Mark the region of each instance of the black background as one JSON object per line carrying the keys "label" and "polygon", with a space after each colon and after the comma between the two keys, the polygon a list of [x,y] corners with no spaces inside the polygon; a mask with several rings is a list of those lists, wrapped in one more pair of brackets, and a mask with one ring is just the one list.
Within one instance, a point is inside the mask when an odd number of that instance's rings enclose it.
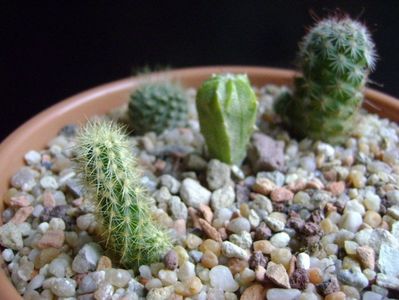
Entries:
{"label": "black background", "polygon": [[0,34],[1,102],[0,117],[1,123],[0,140],[30,117],[52,104],[74,94],[96,85],[131,75],[133,70],[145,66],[168,65],[174,68],[189,66],[230,64],[293,67],[298,42],[316,15],[320,17],[326,16],[337,8],[366,23],[372,33],[380,57],[375,71],[371,76],[372,86],[399,97],[398,73],[399,69],[399,1],[226,1],[222,0],[206,1],[187,1],[183,2],[168,1],[51,1],[1,2],[0,7]]}

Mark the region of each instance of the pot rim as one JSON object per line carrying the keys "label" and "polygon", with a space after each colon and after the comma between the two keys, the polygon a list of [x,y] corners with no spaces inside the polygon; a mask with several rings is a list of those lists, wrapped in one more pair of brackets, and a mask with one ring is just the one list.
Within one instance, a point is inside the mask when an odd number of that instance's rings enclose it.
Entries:
{"label": "pot rim", "polygon": [[[71,122],[73,114],[81,110],[83,114],[78,119],[82,121],[91,115],[105,112],[111,108],[122,104],[127,101],[124,97],[115,98],[112,94],[123,91],[127,93],[144,80],[151,80],[164,77],[197,83],[205,79],[211,74],[224,72],[241,73],[247,73],[253,85],[263,85],[267,83],[284,84],[290,85],[297,72],[287,69],[251,66],[215,66],[191,67],[153,73],[144,76],[127,78],[100,85],[77,94],[53,105],[26,121],[4,139],[0,145],[0,164],[2,171],[0,181],[0,196],[4,195],[9,185],[9,179],[23,163],[23,154],[30,149],[42,149],[51,136],[54,136],[61,127]],[[399,100],[393,97],[373,89],[366,89],[364,107],[368,110],[395,121],[399,122]],[[0,270],[0,285],[2,289],[2,299],[21,299],[21,297],[2,270]],[[38,132],[44,129],[49,132],[39,139]],[[107,103],[106,97],[114,97],[113,103]],[[3,196],[0,201],[0,211],[3,211]],[[98,107],[94,109],[93,102],[100,102]],[[37,137],[30,143],[26,143],[27,139]]]}

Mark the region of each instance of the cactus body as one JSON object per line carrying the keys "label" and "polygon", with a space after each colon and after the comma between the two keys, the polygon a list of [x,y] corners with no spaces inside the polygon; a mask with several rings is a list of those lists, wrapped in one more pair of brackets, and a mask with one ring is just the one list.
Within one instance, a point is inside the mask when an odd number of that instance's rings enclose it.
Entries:
{"label": "cactus body", "polygon": [[76,149],[79,171],[83,176],[82,180],[88,194],[92,198],[96,205],[97,216],[101,222],[107,247],[116,258],[120,259],[121,264],[127,267],[135,268],[142,264],[155,262],[171,247],[168,234],[153,221],[147,202],[146,195],[139,183],[139,175],[137,171],[136,164],[127,139],[118,127],[112,123],[106,123],[94,122],[87,125],[81,130],[78,136]]}
{"label": "cactus body", "polygon": [[210,156],[226,163],[240,165],[245,156],[248,143],[256,121],[257,105],[257,100],[254,92],[246,75],[240,75],[226,74],[224,75],[213,75],[209,80],[205,81],[199,90],[196,99],[196,104],[200,122],[201,132],[205,139]]}
{"label": "cactus body", "polygon": [[180,86],[167,82],[156,82],[145,84],[137,88],[131,95],[129,103],[129,116],[136,133],[141,134],[150,131],[160,133],[166,129],[180,127],[184,127],[186,123],[188,111],[187,98],[184,91]]}
{"label": "cactus body", "polygon": [[374,45],[367,30],[362,24],[347,17],[341,19],[333,17],[319,22],[304,38],[300,45],[299,58],[299,63],[302,73],[301,77],[296,78],[293,94],[285,93],[277,100],[275,109],[294,134],[327,141],[333,143],[338,143],[346,139],[354,125],[357,113],[363,99],[363,91],[370,70],[374,67],[375,59]]}

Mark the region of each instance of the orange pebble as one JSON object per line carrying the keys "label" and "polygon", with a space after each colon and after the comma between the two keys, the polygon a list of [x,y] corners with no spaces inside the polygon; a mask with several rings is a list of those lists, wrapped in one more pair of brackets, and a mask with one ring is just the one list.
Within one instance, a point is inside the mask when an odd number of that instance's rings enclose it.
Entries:
{"label": "orange pebble", "polygon": [[316,285],[319,284],[323,282],[322,274],[319,268],[310,268],[308,271],[309,278],[310,282]]}
{"label": "orange pebble", "polygon": [[345,293],[344,293],[340,291],[339,292],[335,292],[327,295],[324,299],[327,300],[345,300],[346,298],[346,297]]}

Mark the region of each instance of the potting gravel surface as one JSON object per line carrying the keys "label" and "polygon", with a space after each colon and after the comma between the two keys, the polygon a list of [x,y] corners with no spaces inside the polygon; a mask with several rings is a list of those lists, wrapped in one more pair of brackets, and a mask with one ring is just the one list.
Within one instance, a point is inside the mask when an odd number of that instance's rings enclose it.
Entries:
{"label": "potting gravel surface", "polygon": [[[141,266],[137,272],[123,269],[108,257],[96,235],[101,229],[95,218],[93,204],[84,194],[74,170],[73,153],[74,137],[78,129],[76,125],[66,126],[48,145],[48,149],[40,151],[32,150],[25,154],[26,165],[12,177],[10,190],[4,200],[7,207],[2,214],[4,225],[0,227],[0,241],[3,259],[12,282],[24,299],[144,299],[268,299],[272,300],[307,299],[393,299],[399,296],[399,127],[392,122],[364,112],[353,135],[342,147],[305,139],[299,142],[291,138],[279,125],[270,107],[280,87],[266,86],[256,90],[260,100],[258,124],[249,148],[247,159],[241,167],[232,167],[207,157],[195,111],[195,90],[189,90],[190,119],[187,128],[169,130],[158,136],[153,133],[132,137],[133,149],[143,170],[142,182],[152,196],[153,213],[155,218],[170,230],[175,246],[157,263]],[[126,108],[120,108],[104,118],[123,119]]]}

